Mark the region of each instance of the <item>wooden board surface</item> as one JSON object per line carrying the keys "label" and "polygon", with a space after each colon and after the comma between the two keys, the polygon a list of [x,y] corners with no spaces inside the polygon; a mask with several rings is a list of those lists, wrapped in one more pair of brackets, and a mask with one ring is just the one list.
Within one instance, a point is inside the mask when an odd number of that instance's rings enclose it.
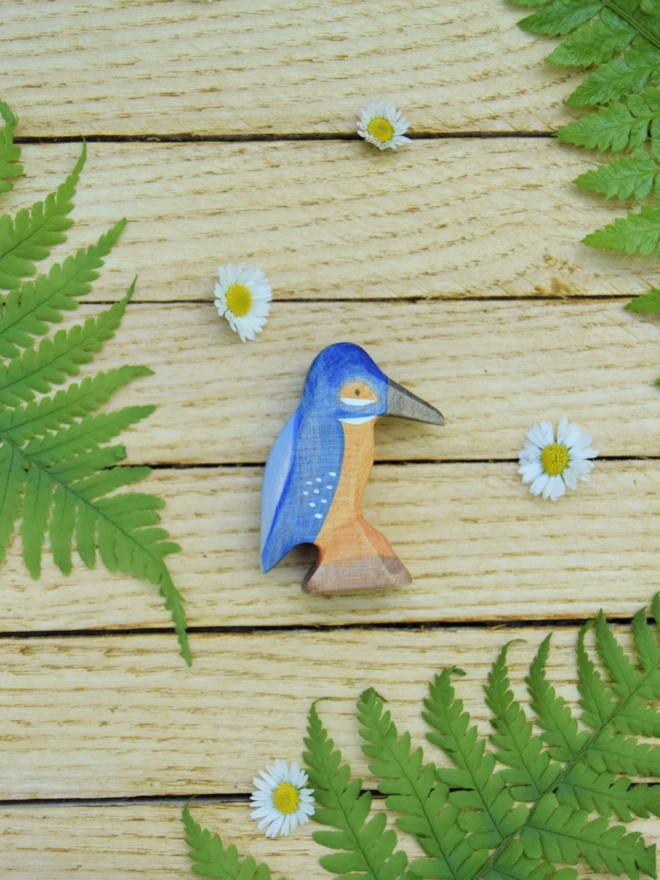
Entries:
{"label": "wooden board surface", "polygon": [[[467,708],[484,735],[490,730],[482,687],[503,644],[518,637],[525,641],[510,651],[511,681],[521,699],[525,696],[524,675],[547,629],[472,628],[424,630],[362,629],[328,632],[280,632],[245,634],[199,634],[194,637],[195,664],[191,671],[181,663],[169,634],[67,638],[9,639],[0,640],[0,708],[4,735],[12,747],[0,753],[0,786],[14,798],[84,798],[248,793],[256,770],[278,758],[299,759],[310,702],[320,697],[330,697],[318,706],[325,722],[356,774],[371,788],[374,782],[359,747],[354,705],[364,688],[377,685],[397,723],[423,744],[426,727],[419,715],[431,676],[447,666],[457,665],[467,673],[457,685]],[[577,630],[569,626],[553,634],[553,648],[547,674],[566,698],[577,699],[574,648]]]}
{"label": "wooden board surface", "polygon": [[[500,0],[324,3],[263,0],[73,0],[64,4],[29,0],[4,4],[0,29],[1,96],[18,112],[27,175],[3,201],[2,211],[28,206],[62,182],[87,136],[89,157],[76,198],[75,225],[57,257],[87,245],[123,215],[131,221],[87,303],[71,319],[97,314],[139,275],[136,294],[118,334],[97,359],[99,369],[144,362],[156,372],[117,394],[116,406],[156,402],[157,413],[124,435],[130,461],[159,465],[146,485],[168,501],[163,520],[184,551],[170,560],[174,579],[186,596],[195,666],[185,669],[157,591],[130,578],[79,568],[64,579],[48,559],[40,582],[26,576],[17,538],[0,573],[0,874],[17,880],[190,876],[180,822],[181,806],[193,794],[210,799],[193,808],[201,821],[292,880],[323,877],[309,827],[287,841],[267,842],[249,820],[245,801],[254,773],[274,758],[299,759],[308,704],[318,697],[325,720],[367,787],[374,786],[360,751],[353,705],[362,688],[375,684],[399,723],[424,742],[419,709],[432,673],[450,664],[466,669],[459,688],[482,733],[490,728],[481,685],[504,642],[523,638],[511,651],[512,682],[521,698],[529,659],[554,620],[550,674],[564,697],[575,699],[575,625],[602,607],[614,618],[627,619],[656,591],[660,502],[659,419],[660,334],[657,323],[624,311],[625,300],[657,283],[657,262],[590,251],[579,240],[623,211],[579,192],[570,182],[597,159],[561,145],[549,135],[575,115],[561,103],[577,82],[574,72],[542,63],[554,43],[517,29],[522,12]],[[299,549],[266,577],[258,569],[259,491],[267,450],[296,403],[309,362],[321,347],[344,338],[365,345],[388,374],[444,411],[444,429],[384,419],[377,431],[376,464],[363,511],[390,539],[415,580],[408,589],[367,596],[304,596],[299,585],[311,555]],[[554,506],[532,498],[516,473],[515,455],[530,424],[567,415],[589,428],[602,455],[589,485]],[[217,315],[211,301],[218,264],[247,260],[265,269],[276,297],[267,331],[252,345],[242,345]],[[399,102],[411,123],[414,142],[395,154],[375,152],[354,137],[357,107],[379,94]],[[656,819],[637,823],[649,842],[660,841]]]}
{"label": "wooden board surface", "polygon": [[[366,492],[363,509],[367,519],[387,536],[414,579],[412,586],[383,593],[327,597],[302,594],[300,584],[315,555],[300,548],[264,577],[259,568],[259,498],[262,470],[255,468],[159,470],[146,485],[167,500],[166,520],[184,552],[169,559],[175,582],[185,595],[191,627],[330,625],[449,621],[537,619],[583,619],[603,608],[612,616],[627,617],[658,589],[657,562],[660,551],[660,467],[657,462],[599,462],[591,482],[568,502],[552,506],[531,496],[511,463],[377,466]],[[2,573],[3,614],[0,629],[6,632],[162,627],[170,622],[154,588],[100,568],[90,574],[79,565],[71,576],[63,577],[48,558],[40,582],[27,577],[17,540]]]}
{"label": "wooden board surface", "polygon": [[[275,307],[264,337],[253,345],[241,343],[210,304],[165,306],[130,305],[119,332],[94,363],[105,370],[129,362],[147,364],[156,374],[135,382],[112,399],[118,405],[157,404],[157,412],[125,435],[131,461],[176,464],[262,463],[282,427],[297,406],[307,370],[319,349],[343,339],[363,345],[391,378],[438,407],[445,415],[446,425],[435,427],[392,418],[382,419],[376,430],[376,457],[379,461],[516,459],[529,426],[546,417],[557,423],[565,414],[591,432],[598,450],[605,456],[657,456],[660,445],[660,397],[654,383],[660,372],[659,323],[628,312],[619,301],[602,303],[506,302],[484,303],[402,303],[284,304]],[[101,306],[84,306],[74,317],[98,314]]]}
{"label": "wooden board surface", "polygon": [[[593,158],[548,138],[418,140],[397,153],[377,153],[361,141],[246,143],[91,143],[76,200],[75,219],[66,252],[89,244],[123,216],[131,219],[92,296],[103,301],[118,295],[138,272],[137,301],[211,300],[219,263],[249,261],[262,267],[271,281],[277,301],[292,299],[334,300],[520,297],[629,296],[647,291],[657,278],[653,258],[631,258],[598,252],[580,243],[583,236],[613,220],[613,205],[580,192],[571,182],[593,164]],[[26,174],[6,201],[9,208],[29,206],[68,175],[80,151],[79,143],[28,145],[24,150]]]}
{"label": "wooden board surface", "polygon": [[13,3],[4,11],[0,71],[6,96],[25,119],[24,134],[42,136],[93,134],[116,135],[230,135],[335,134],[355,131],[356,109],[369,98],[381,95],[402,103],[415,130],[431,132],[464,131],[546,131],[571,118],[561,104],[572,73],[538,63],[548,51],[548,41],[531,38],[514,27],[522,13],[490,0],[471,0],[469,15],[462,0],[414,0],[342,2],[328,6],[309,0],[293,0],[284,6],[274,0],[224,0],[215,3],[95,0],[54,5],[44,0]]}
{"label": "wooden board surface", "polygon": [[[94,806],[81,814],[79,807],[31,807],[18,810],[0,810],[0,833],[6,843],[5,851],[0,854],[0,866],[13,878],[28,880],[67,880],[73,875],[80,880],[96,880],[100,878],[148,878],[152,880],[178,880],[189,875],[189,861],[181,830],[181,804],[155,804],[148,807],[129,805]],[[258,861],[265,861],[272,869],[274,877],[284,876],[290,880],[306,880],[319,876],[318,859],[325,851],[311,840],[314,826],[310,824],[300,829],[294,837],[273,841],[255,835],[247,804],[197,802],[190,808],[195,820],[209,829],[219,832],[243,853],[250,851]],[[631,827],[652,840],[657,819],[635,820]],[[400,836],[400,843],[412,858],[418,855],[415,845],[407,836]],[[585,869],[582,876],[600,880],[605,878]],[[37,842],[29,829],[39,826],[41,837]],[[382,802],[374,801],[373,812],[382,810]]]}

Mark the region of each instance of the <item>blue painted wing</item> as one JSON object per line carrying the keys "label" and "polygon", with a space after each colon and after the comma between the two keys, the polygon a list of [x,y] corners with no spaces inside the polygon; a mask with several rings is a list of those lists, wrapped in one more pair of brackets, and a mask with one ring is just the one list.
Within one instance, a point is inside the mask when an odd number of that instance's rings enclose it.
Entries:
{"label": "blue painted wing", "polygon": [[262,571],[266,572],[276,565],[293,547],[303,543],[313,543],[322,527],[333,500],[339,478],[343,456],[343,431],[337,419],[329,420],[308,414],[304,416],[299,408],[282,430],[271,451],[266,466],[262,491],[261,556]]}

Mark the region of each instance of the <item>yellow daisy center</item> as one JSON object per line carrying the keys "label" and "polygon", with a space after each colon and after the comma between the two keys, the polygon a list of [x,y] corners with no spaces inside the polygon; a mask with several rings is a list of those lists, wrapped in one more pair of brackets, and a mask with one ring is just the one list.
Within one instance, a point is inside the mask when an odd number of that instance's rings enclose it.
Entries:
{"label": "yellow daisy center", "polygon": [[250,311],[252,303],[252,293],[245,285],[239,284],[233,284],[228,289],[226,293],[226,299],[227,307],[235,317],[245,317]]}
{"label": "yellow daisy center", "polygon": [[368,132],[380,142],[384,143],[392,139],[394,132],[394,128],[390,121],[383,117],[376,117],[369,122],[367,126]]}
{"label": "yellow daisy center", "polygon": [[300,802],[300,795],[298,789],[292,784],[288,782],[284,782],[279,784],[273,793],[273,804],[276,810],[283,814],[291,814],[296,812]]}
{"label": "yellow daisy center", "polygon": [[548,475],[553,476],[561,475],[567,467],[569,460],[569,451],[565,445],[557,443],[551,443],[544,448],[541,454],[541,463],[544,470]]}

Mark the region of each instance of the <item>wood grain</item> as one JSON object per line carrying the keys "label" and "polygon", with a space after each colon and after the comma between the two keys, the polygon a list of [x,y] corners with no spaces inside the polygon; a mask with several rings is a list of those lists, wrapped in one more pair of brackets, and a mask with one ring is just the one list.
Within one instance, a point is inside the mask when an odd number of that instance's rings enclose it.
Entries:
{"label": "wood grain", "polygon": [[[414,579],[411,586],[381,593],[326,597],[302,594],[300,583],[314,556],[301,548],[265,576],[259,570],[259,519],[261,468],[240,468],[158,471],[145,486],[168,500],[163,519],[184,552],[169,559],[175,581],[186,597],[188,618],[191,626],[277,626],[533,619],[582,619],[596,614],[601,607],[610,615],[628,617],[658,590],[657,567],[660,545],[657,523],[660,515],[660,467],[656,462],[598,462],[592,481],[573,496],[554,505],[531,497],[512,464],[473,464],[377,466],[368,485],[363,510],[370,523],[386,534]],[[17,538],[2,569],[2,631],[163,627],[171,624],[156,590],[127,576],[109,574],[103,567],[90,573],[78,563],[71,577],[62,577],[47,555],[41,580],[33,582],[24,569]],[[169,646],[176,655],[173,635]]]}
{"label": "wood grain", "polygon": [[357,107],[378,94],[401,103],[416,131],[532,131],[554,129],[569,115],[560,104],[572,88],[573,72],[542,64],[553,43],[524,34],[515,26],[522,13],[492,0],[448,0],[442,2],[391,0],[386,5],[370,0],[321,5],[310,0],[295,0],[284,6],[274,0],[226,0],[214,3],[96,0],[53,5],[45,0],[9,4],[3,11],[3,48],[0,65],[5,97],[25,120],[23,133],[35,136],[94,134],[154,135],[173,134],[220,135],[354,132]]}
{"label": "wood grain", "polygon": [[[593,303],[494,303],[414,303],[276,304],[265,332],[255,343],[242,344],[212,305],[130,306],[118,335],[94,362],[100,368],[116,367],[127,362],[147,364],[156,374],[132,384],[113,398],[113,405],[158,404],[157,412],[125,435],[131,461],[188,464],[264,463],[274,440],[296,407],[309,365],[319,349],[333,342],[351,341],[363,346],[388,376],[443,411],[447,422],[442,428],[387,418],[377,426],[375,456],[379,461],[516,459],[527,429],[544,417],[557,422],[566,414],[590,431],[601,454],[611,456],[656,456],[660,447],[660,393],[653,383],[660,372],[659,324],[624,310],[621,302]],[[98,313],[100,307],[83,307],[70,320]]]}
{"label": "wood grain", "polygon": [[[80,807],[29,807],[18,810],[0,810],[0,831],[3,841],[0,866],[12,880],[69,880],[73,873],[80,880],[113,880],[137,877],[152,880],[178,880],[191,875],[179,804],[151,804]],[[272,841],[257,833],[246,804],[196,803],[190,808],[195,820],[211,831],[220,833],[225,844],[234,843],[242,856],[250,854],[269,865],[275,877],[285,876],[290,880],[320,880],[325,874],[318,864],[318,859],[325,851],[312,841],[312,833],[319,827],[311,823],[298,830],[293,837]],[[659,840],[656,818],[636,820],[630,827],[641,832],[649,844]],[[416,843],[409,837],[399,834],[400,844],[412,858],[418,855]],[[594,879],[598,877],[581,864],[580,875]],[[372,809],[376,812],[383,809],[383,801],[374,801]],[[38,839],[33,832],[34,828],[40,829]]]}
{"label": "wood grain", "polygon": [[[354,704],[363,689],[374,685],[387,700],[394,719],[421,745],[426,727],[419,714],[431,675],[450,665],[459,665],[467,674],[456,684],[465,705],[484,735],[489,726],[482,688],[491,665],[504,643],[520,637],[526,643],[510,648],[510,670],[513,689],[524,698],[524,677],[545,630],[508,628],[504,631],[465,628],[415,632],[388,630],[200,635],[194,637],[195,665],[191,671],[185,667],[169,635],[2,640],[0,648],[0,734],[5,747],[0,754],[0,789],[10,798],[86,798],[143,795],[246,793],[257,769],[276,758],[299,759],[310,702],[328,696],[318,710],[357,775],[374,784],[359,746]],[[555,632],[547,675],[566,699],[576,700],[574,645],[577,631],[571,627]]]}
{"label": "wood grain", "polygon": [[[594,164],[595,158],[548,139],[460,139],[414,141],[403,151],[381,154],[361,142],[286,143],[126,144],[92,143],[76,198],[75,225],[59,255],[89,244],[124,215],[130,222],[92,295],[104,301],[117,296],[139,274],[136,299],[158,301],[211,300],[219,264],[247,261],[260,266],[269,277],[277,299],[407,299],[519,297],[629,296],[647,291],[657,281],[653,258],[634,258],[596,251],[580,243],[584,235],[624,214],[620,207],[580,192],[571,181]],[[3,202],[3,212],[30,205],[65,179],[79,154],[80,144],[49,144],[24,147],[26,176]]]}

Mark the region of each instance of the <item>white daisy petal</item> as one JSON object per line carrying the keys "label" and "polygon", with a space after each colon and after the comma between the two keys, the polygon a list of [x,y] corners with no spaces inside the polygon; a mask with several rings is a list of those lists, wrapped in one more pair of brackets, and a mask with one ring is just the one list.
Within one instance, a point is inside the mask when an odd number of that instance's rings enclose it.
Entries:
{"label": "white daisy petal", "polygon": [[401,145],[409,142],[409,138],[404,136],[409,126],[401,111],[391,102],[379,100],[370,100],[365,108],[360,108],[357,124],[358,134],[364,139],[381,150],[388,149],[396,149]]}
{"label": "white daisy petal", "polygon": [[547,441],[540,424],[536,424],[530,428],[526,435],[529,441],[538,448],[541,449],[546,445]]}
{"label": "white daisy petal", "polygon": [[305,824],[314,812],[313,791],[305,786],[308,781],[308,775],[295,762],[290,765],[278,758],[273,765],[268,765],[253,782],[257,790],[251,793],[251,804],[255,807],[250,814],[252,819],[258,822],[258,828],[265,831],[266,837],[272,838],[280,835],[285,836],[292,832],[300,825]]}
{"label": "white daisy petal", "polygon": [[530,488],[531,493],[535,496],[537,496],[542,493],[545,489],[549,479],[548,475],[544,472],[533,482]]}
{"label": "white daisy petal", "polygon": [[530,484],[530,492],[535,496],[541,495],[545,499],[556,501],[566,494],[567,489],[577,490],[579,480],[588,481],[594,465],[593,459],[598,456],[598,451],[591,446],[592,438],[577,425],[562,417],[557,429],[556,440],[553,424],[548,421],[533,425],[527,432],[523,447],[519,453],[519,470],[523,484]]}
{"label": "white daisy petal", "polygon": [[262,331],[270,311],[270,304],[272,300],[272,291],[267,279],[262,270],[243,263],[239,265],[229,264],[219,268],[219,283],[215,284],[214,298],[215,305],[220,315],[225,317],[233,331],[239,335],[241,341],[254,340],[257,334]]}

